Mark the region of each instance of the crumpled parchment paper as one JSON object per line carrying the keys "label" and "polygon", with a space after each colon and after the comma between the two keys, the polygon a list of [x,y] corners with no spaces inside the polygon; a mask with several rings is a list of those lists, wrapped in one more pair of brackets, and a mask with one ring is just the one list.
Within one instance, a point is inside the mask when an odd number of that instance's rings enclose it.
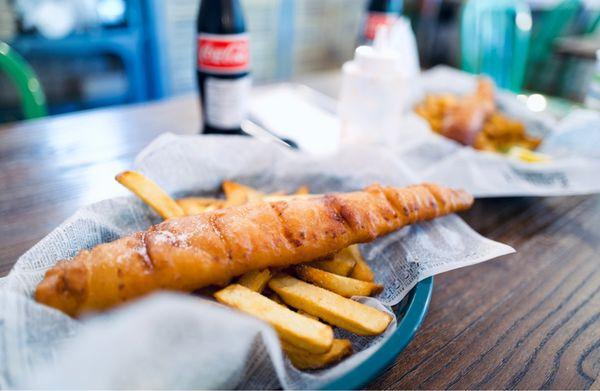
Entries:
{"label": "crumpled parchment paper", "polygon": [[[546,113],[532,112],[515,94],[498,89],[496,96],[498,107],[510,117],[524,122],[528,132],[544,139],[538,151],[550,155],[552,161],[541,163],[526,163],[516,158],[494,153],[479,151],[446,138],[432,131],[426,121],[411,111],[407,112],[397,129],[388,130],[387,142],[379,147],[393,154],[417,180],[433,182],[466,189],[476,197],[533,196],[557,196],[595,193],[600,192],[600,122],[600,113],[588,110],[576,110],[560,121]],[[297,141],[309,153],[326,154],[339,148],[344,149],[344,126],[335,113],[336,101],[303,86],[289,84],[262,89],[256,96],[251,107],[252,117],[275,133]],[[438,66],[422,73],[419,78],[411,81],[413,86],[412,105],[416,105],[428,94],[450,93],[460,95],[471,93],[475,90],[477,80],[475,76],[444,66]],[[364,142],[368,142],[369,129],[365,129]]]}
{"label": "crumpled parchment paper", "polygon": [[[267,324],[201,297],[175,293],[158,293],[104,313],[76,320],[32,300],[31,295],[46,270],[59,260],[73,256],[81,249],[112,240],[160,221],[157,215],[133,196],[102,201],[81,209],[20,258],[9,275],[0,280],[0,387],[55,388],[316,388],[354,368],[374,351],[393,332],[396,325],[395,320],[383,335],[376,337],[360,337],[338,330],[337,334],[353,340],[355,354],[331,368],[314,372],[301,372],[295,369],[282,354],[276,334]],[[165,133],[139,154],[136,167],[175,196],[194,195],[216,195],[223,179],[237,180],[265,191],[292,191],[301,185],[308,184],[313,192],[357,190],[376,181],[387,185],[401,186],[417,182],[410,167],[399,161],[393,153],[365,147],[350,148],[334,156],[316,158],[244,137],[222,137],[176,136]],[[375,272],[377,280],[385,284],[385,291],[377,298],[356,298],[370,305],[389,311],[389,307],[398,303],[418,281],[438,273],[488,260],[515,251],[508,246],[483,238],[455,215],[404,228],[361,248]]]}

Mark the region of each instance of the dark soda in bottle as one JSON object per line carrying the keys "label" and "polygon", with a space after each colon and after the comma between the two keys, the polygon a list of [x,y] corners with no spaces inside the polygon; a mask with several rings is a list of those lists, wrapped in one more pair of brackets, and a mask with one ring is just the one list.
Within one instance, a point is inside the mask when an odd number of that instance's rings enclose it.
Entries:
{"label": "dark soda in bottle", "polygon": [[243,10],[239,0],[202,0],[200,6],[197,21],[197,82],[201,100],[203,125],[202,133],[211,134],[244,134],[241,129],[241,122],[245,118],[251,84],[250,69],[249,38],[247,32]]}

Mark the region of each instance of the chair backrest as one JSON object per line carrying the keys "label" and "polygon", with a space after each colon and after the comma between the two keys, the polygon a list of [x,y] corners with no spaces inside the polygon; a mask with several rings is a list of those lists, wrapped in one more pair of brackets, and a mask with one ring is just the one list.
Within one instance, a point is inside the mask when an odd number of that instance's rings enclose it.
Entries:
{"label": "chair backrest", "polygon": [[560,63],[556,61],[551,61],[554,54],[553,48],[554,42],[557,38],[567,33],[582,6],[581,0],[562,0],[557,4],[550,8],[539,11],[539,15],[536,16],[531,35],[530,49],[528,55],[528,62],[526,75],[527,87],[534,90],[547,91],[552,91],[552,87],[562,76],[558,67]]}
{"label": "chair backrest", "polygon": [[21,96],[22,108],[25,119],[30,119],[42,117],[47,115],[47,110],[45,96],[36,74],[26,61],[6,43],[0,41],[0,70],[6,73],[9,78],[14,84],[18,90]]}
{"label": "chair backrest", "polygon": [[529,6],[521,0],[469,0],[463,7],[461,17],[461,47],[462,69],[472,73],[489,75],[498,86],[517,92],[521,90],[524,80],[532,21]]}
{"label": "chair backrest", "polygon": [[595,34],[600,23],[600,11],[596,9],[592,11],[588,11],[588,17],[589,17],[587,25],[585,27],[584,33],[587,34]]}
{"label": "chair backrest", "polygon": [[559,4],[552,8],[542,12],[533,29],[532,36],[532,47],[530,53],[530,59],[533,65],[541,62],[545,62],[552,54],[552,46],[555,39],[563,34],[567,28],[573,21],[582,6],[581,0],[562,0]]}

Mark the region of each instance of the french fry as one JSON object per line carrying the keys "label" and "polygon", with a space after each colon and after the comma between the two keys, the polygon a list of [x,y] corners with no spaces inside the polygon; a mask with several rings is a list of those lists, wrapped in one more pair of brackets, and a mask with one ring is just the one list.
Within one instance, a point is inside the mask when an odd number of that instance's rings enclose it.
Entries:
{"label": "french fry", "polygon": [[270,279],[271,277],[271,273],[269,269],[265,269],[261,271],[255,270],[246,273],[239,278],[238,284],[246,287],[256,292],[261,293]]}
{"label": "french fry", "polygon": [[348,256],[345,254],[351,252],[346,248],[337,253],[332,257],[311,262],[310,265],[316,268],[332,273],[343,276],[348,276],[353,270],[357,262],[352,255]]}
{"label": "french fry", "polygon": [[284,341],[281,343],[284,351],[287,355],[294,366],[300,370],[319,369],[329,366],[339,361],[352,353],[352,345],[350,341],[346,339],[334,339],[331,349],[328,352],[320,354],[315,354],[302,349],[300,349]]}
{"label": "french fry", "polygon": [[184,210],[158,185],[153,181],[136,171],[124,171],[116,176],[116,180],[135,194],[154,210],[162,217],[166,219],[185,215]]}
{"label": "french fry", "polygon": [[219,209],[225,206],[225,201],[220,199],[211,198],[195,197],[187,197],[176,200],[177,204],[184,210],[185,215],[194,215],[202,213],[210,210]]}
{"label": "french fry", "polygon": [[295,346],[313,353],[326,353],[331,349],[333,338],[333,331],[331,327],[322,323],[301,315],[285,307],[274,302],[266,297],[239,284],[233,284],[215,293],[215,298],[222,303],[247,313],[265,321],[272,325],[282,339]]}
{"label": "french fry", "polygon": [[310,191],[308,186],[304,185],[302,186],[301,186],[296,190],[295,195],[306,195],[310,194]]}
{"label": "french fry", "polygon": [[305,316],[306,316],[315,320],[319,320],[319,318],[306,312],[302,310],[298,310],[297,313],[302,315]]}
{"label": "french fry", "polygon": [[375,278],[372,270],[361,254],[358,245],[352,245],[347,248],[351,251],[353,258],[356,262],[355,266],[349,276],[349,277],[360,280],[364,281],[373,282]]}
{"label": "french fry", "polygon": [[383,288],[382,285],[371,282],[359,280],[342,276],[312,267],[304,265],[300,265],[294,269],[299,278],[305,281],[333,292],[345,297],[360,296],[370,296],[381,292]]}
{"label": "french fry", "polygon": [[268,285],[275,292],[288,304],[295,308],[303,310],[322,319],[328,323],[360,335],[378,335],[385,331],[392,319],[390,315],[374,308],[341,296],[337,294],[297,279],[287,275],[280,275],[271,279]]}
{"label": "french fry", "polygon": [[269,299],[283,306],[287,307],[287,306],[280,297],[276,293],[272,292],[267,295],[267,296]]}
{"label": "french fry", "polygon": [[246,203],[252,201],[258,200],[263,198],[264,194],[250,187],[236,182],[230,181],[225,181],[222,183],[222,187],[225,194],[227,200],[227,204],[232,206],[241,205]]}

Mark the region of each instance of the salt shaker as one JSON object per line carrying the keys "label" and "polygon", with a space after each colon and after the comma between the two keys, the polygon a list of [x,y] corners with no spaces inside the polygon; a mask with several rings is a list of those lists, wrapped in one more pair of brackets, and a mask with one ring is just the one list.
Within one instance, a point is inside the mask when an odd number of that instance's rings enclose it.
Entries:
{"label": "salt shaker", "polygon": [[356,49],[354,59],[343,64],[343,76],[339,102],[339,114],[341,121],[341,144],[376,144],[380,145],[397,142],[399,128],[402,115],[408,104],[408,78],[400,66],[401,57],[398,51],[391,48],[389,33],[387,27],[379,27],[373,46],[361,46]]}

